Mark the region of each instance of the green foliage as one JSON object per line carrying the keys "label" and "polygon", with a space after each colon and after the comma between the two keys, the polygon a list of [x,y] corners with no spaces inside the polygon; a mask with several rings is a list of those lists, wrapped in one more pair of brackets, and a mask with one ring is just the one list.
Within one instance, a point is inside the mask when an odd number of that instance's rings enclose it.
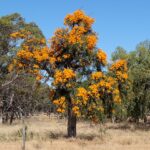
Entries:
{"label": "green foliage", "polygon": [[112,61],[114,61],[120,59],[127,59],[128,58],[128,54],[127,54],[126,50],[121,47],[117,47],[115,51],[112,53],[111,57]]}
{"label": "green foliage", "polygon": [[144,41],[146,42],[141,43],[137,46],[136,50],[130,54],[129,63],[130,67],[129,74],[132,82],[131,86],[132,86],[133,97],[132,98],[132,102],[130,106],[130,111],[132,116],[137,120],[140,119],[138,118],[144,119],[148,112],[149,114],[150,110],[150,98],[149,100],[150,94],[150,42],[148,41]]}
{"label": "green foliage", "polygon": [[[25,41],[19,41],[12,39],[10,35],[15,32],[17,32],[21,30],[26,30],[24,31],[30,32],[31,35],[38,38],[44,38],[44,37],[41,31],[35,23],[26,23],[24,19],[20,16],[21,15],[16,13],[6,16],[0,18],[0,101],[3,120],[5,122],[7,122],[9,118],[11,123],[14,118],[19,117],[20,117],[21,114],[25,115],[29,115],[29,114],[34,112],[35,111],[43,110],[47,109],[48,105],[47,104],[49,100],[48,95],[48,87],[44,84],[39,85],[37,89],[35,89],[36,85],[36,82],[34,78],[28,74],[23,74],[17,75],[13,72],[10,73],[8,69],[9,64],[12,62],[15,57],[18,50],[22,45]],[[10,119],[12,116],[12,120]]]}
{"label": "green foliage", "polygon": [[128,62],[128,66],[129,70],[128,69],[129,79],[128,89],[129,90],[125,91],[123,89],[121,93],[124,98],[123,99],[125,100],[123,106],[126,111],[127,116],[130,117],[130,116],[136,120],[137,122],[139,119],[143,119],[147,117],[146,116],[150,111],[150,41],[144,41],[137,45],[136,49],[135,50],[128,53],[122,48],[117,48],[115,52],[112,55],[112,60],[114,61],[121,58],[126,58]]}

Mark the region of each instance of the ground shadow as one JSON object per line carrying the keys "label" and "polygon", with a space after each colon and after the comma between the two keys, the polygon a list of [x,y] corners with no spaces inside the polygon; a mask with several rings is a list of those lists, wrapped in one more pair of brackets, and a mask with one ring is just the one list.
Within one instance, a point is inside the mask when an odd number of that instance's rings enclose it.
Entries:
{"label": "ground shadow", "polygon": [[[50,131],[48,134],[48,138],[51,139],[56,140],[62,138],[70,139],[65,133],[61,132],[58,133],[53,131]],[[90,141],[94,140],[97,136],[94,134],[79,134],[74,138],[76,139],[85,140],[86,141]]]}
{"label": "ground shadow", "polygon": [[119,129],[122,130],[128,130],[133,131],[137,130],[146,131],[150,130],[150,124],[140,123],[125,123],[119,124],[121,123],[115,123],[117,124],[108,125],[110,126],[106,127],[107,131],[108,129],[112,129],[116,130],[114,129],[119,130]]}

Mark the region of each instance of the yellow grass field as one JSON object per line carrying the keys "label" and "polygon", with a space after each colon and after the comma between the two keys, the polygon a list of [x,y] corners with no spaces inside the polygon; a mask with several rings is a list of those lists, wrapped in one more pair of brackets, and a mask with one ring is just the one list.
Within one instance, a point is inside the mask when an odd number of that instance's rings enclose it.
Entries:
{"label": "yellow grass field", "polygon": [[[26,120],[27,128],[27,135],[26,150],[150,150],[150,128],[146,126],[142,125],[138,126],[138,127],[132,124],[120,123],[122,124],[114,124],[108,123],[101,127],[98,125],[91,124],[86,122],[79,121],[77,125],[77,138],[73,138],[69,139],[66,138],[66,125],[67,123],[65,119],[58,119],[53,116],[49,118],[49,117],[43,114],[42,115],[36,116]],[[19,123],[18,121],[13,123],[13,125],[0,125],[0,150],[21,150],[21,130],[22,126],[20,121]]]}

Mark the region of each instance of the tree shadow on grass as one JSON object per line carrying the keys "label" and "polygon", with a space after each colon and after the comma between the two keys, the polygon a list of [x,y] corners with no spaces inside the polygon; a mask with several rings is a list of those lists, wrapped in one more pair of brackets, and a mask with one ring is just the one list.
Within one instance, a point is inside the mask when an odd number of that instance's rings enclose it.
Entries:
{"label": "tree shadow on grass", "polygon": [[67,136],[62,132],[56,132],[50,131],[47,135],[49,139],[54,139],[65,138]]}
{"label": "tree shadow on grass", "polygon": [[96,139],[96,135],[92,134],[79,134],[78,136],[77,134],[77,139],[89,141],[93,141],[94,139],[95,137]]}
{"label": "tree shadow on grass", "polygon": [[88,141],[92,141],[97,137],[99,137],[97,135],[93,134],[79,134],[74,138],[69,138],[66,134],[62,132],[58,132],[50,131],[51,132],[47,133],[48,138],[51,139],[56,140],[61,138],[64,139],[62,138],[69,139],[76,139]]}
{"label": "tree shadow on grass", "polygon": [[138,123],[127,123],[117,124],[118,123],[110,125],[107,127],[105,128],[108,129],[120,130],[118,129],[123,130],[128,130],[133,131],[137,130],[144,131],[149,131],[150,129],[150,124]]}

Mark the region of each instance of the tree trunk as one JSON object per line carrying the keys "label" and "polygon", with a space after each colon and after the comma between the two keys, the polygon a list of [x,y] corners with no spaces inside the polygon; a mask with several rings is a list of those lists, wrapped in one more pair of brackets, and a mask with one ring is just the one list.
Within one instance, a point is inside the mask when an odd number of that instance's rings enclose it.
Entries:
{"label": "tree trunk", "polygon": [[144,115],[144,123],[147,123],[147,117],[148,116]]}
{"label": "tree trunk", "polygon": [[68,137],[76,137],[76,117],[73,113],[72,110],[72,104],[70,99],[68,102]]}
{"label": "tree trunk", "polygon": [[8,121],[8,112],[4,112],[6,113],[3,113],[2,120],[2,124],[6,124]]}
{"label": "tree trunk", "polygon": [[0,124],[4,123],[3,122],[3,115],[2,106],[0,106]]}
{"label": "tree trunk", "polygon": [[10,120],[10,124],[12,124],[14,117],[14,112],[11,112]]}

